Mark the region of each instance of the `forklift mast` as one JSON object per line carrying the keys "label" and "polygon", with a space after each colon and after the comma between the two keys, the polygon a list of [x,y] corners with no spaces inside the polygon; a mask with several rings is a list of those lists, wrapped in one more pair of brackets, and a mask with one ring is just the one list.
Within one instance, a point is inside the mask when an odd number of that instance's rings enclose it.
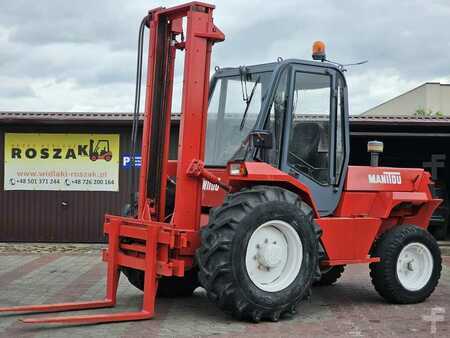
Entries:
{"label": "forklift mast", "polygon": [[[108,236],[108,249],[103,252],[103,259],[108,262],[105,298],[100,300],[0,308],[0,312],[54,312],[112,307],[116,304],[117,293],[120,271],[129,268],[145,272],[145,285],[142,310],[133,312],[120,312],[105,314],[31,318],[23,319],[27,323],[98,323],[148,319],[153,317],[158,279],[162,276],[184,276],[185,269],[192,265],[198,234],[198,228],[200,223],[202,176],[201,164],[204,156],[211,48],[213,43],[224,40],[224,35],[213,23],[212,13],[215,6],[198,2],[193,2],[165,9],[161,7],[150,11],[144,21],[150,29],[145,112],[142,146],[142,163],[139,182],[138,213],[137,218],[105,215],[104,231]],[[175,204],[176,212],[170,223],[164,222],[164,209],[166,193],[166,182],[169,172],[168,160],[173,82],[176,49],[184,51],[184,66],[178,160],[176,164],[176,188]]]}
{"label": "forklift mast", "polygon": [[[224,35],[213,23],[212,14],[214,6],[197,2],[193,2],[166,10],[161,8],[150,11],[148,24],[150,29],[145,114],[142,143],[142,163],[139,180],[138,217],[149,220],[163,221],[165,217],[166,188],[168,173],[168,159],[170,136],[171,108],[176,50],[184,50],[184,66],[178,154],[176,173],[175,215],[173,221],[174,226],[195,230],[200,222],[201,188],[202,181],[188,176],[187,172],[192,160],[203,160],[204,156],[211,48],[214,42],[224,40]],[[183,21],[185,17],[186,32],[183,32]]]}

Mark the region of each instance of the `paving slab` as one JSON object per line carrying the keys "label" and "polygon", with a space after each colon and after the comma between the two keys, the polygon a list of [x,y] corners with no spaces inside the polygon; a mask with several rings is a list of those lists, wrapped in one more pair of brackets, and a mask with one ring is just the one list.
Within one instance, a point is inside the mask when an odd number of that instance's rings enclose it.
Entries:
{"label": "paving slab", "polygon": [[[158,299],[156,318],[146,321],[82,326],[78,325],[26,325],[17,320],[25,315],[7,314],[0,315],[0,337],[96,337],[100,336],[117,337],[319,337],[377,337],[381,336],[400,337],[450,337],[450,257],[444,257],[444,266],[440,283],[434,294],[424,303],[412,305],[394,305],[386,303],[374,290],[370,282],[367,265],[359,265],[348,267],[340,281],[335,286],[314,288],[312,299],[299,304],[297,316],[283,319],[276,323],[264,322],[257,324],[237,321],[223,313],[208,301],[204,289],[198,288],[192,297],[175,299]],[[105,265],[97,254],[72,253],[51,254],[0,254],[0,306],[96,299],[103,297],[105,280]],[[118,304],[117,308],[77,312],[82,314],[103,312],[130,311],[140,308],[142,293],[133,287],[122,276],[118,292]],[[429,320],[431,313],[441,314],[436,323],[436,333],[432,334],[432,325]]]}

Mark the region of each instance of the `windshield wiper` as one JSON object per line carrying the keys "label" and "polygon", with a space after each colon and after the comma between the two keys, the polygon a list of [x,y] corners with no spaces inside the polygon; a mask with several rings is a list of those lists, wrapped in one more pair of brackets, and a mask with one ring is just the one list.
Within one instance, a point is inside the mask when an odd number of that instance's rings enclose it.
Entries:
{"label": "windshield wiper", "polygon": [[240,125],[240,131],[242,131],[245,125],[246,118],[248,110],[254,94],[256,88],[260,80],[260,77],[262,76],[258,76],[252,89],[250,95],[246,101],[246,106],[243,115]]}

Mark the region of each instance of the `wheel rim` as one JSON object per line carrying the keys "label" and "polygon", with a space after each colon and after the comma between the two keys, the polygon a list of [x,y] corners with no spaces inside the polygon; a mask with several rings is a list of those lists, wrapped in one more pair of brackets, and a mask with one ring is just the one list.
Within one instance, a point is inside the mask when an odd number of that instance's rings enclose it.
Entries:
{"label": "wheel rim", "polygon": [[429,249],[424,245],[420,243],[410,243],[403,248],[400,253],[397,260],[397,277],[403,287],[410,291],[416,291],[421,289],[426,286],[430,279],[432,274],[434,264],[432,255]]}
{"label": "wheel rim", "polygon": [[289,224],[280,220],[271,220],[261,225],[254,231],[247,244],[246,257],[246,266],[247,272],[252,282],[260,289],[269,292],[278,292],[288,287],[296,278],[300,270],[303,259],[303,244],[296,230]]}

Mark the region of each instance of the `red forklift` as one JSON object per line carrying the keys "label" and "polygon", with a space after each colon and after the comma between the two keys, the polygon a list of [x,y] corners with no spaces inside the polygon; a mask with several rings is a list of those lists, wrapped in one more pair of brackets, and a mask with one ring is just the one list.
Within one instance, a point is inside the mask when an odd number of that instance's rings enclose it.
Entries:
{"label": "red forklift", "polygon": [[112,152],[110,151],[109,140],[99,140],[95,144],[94,140],[90,140],[89,149],[89,157],[91,161],[95,161],[99,159],[102,159],[108,162],[112,159]]}
{"label": "red forklift", "polygon": [[[49,312],[114,307],[120,272],[124,273],[133,285],[143,290],[143,305],[141,311],[56,317],[25,318],[24,323],[97,323],[147,319],[154,316],[156,294],[172,296],[190,295],[199,286],[204,287],[210,300],[235,318],[257,322],[261,320],[277,321],[282,315],[295,313],[298,303],[310,296],[312,284],[333,284],[349,264],[369,264],[371,278],[377,292],[389,302],[403,304],[422,302],[431,295],[438,283],[441,271],[441,257],[438,245],[427,229],[431,215],[442,200],[432,197],[430,175],[422,169],[378,167],[378,157],[382,150],[382,143],[370,142],[371,166],[349,166],[349,134],[347,85],[342,68],[326,61],[323,43],[314,44],[313,61],[291,59],[246,67],[218,68],[210,81],[210,58],[213,44],[224,40],[224,34],[213,24],[213,6],[198,1],[170,8],[157,8],[149,12],[141,24],[139,50],[141,54],[143,30],[149,27],[149,45],[145,111],[142,141],[142,161],[136,200],[131,202],[125,216],[106,215],[104,227],[109,243],[103,257],[107,264],[106,298],[94,301],[0,308],[2,312]],[[177,161],[168,161],[174,67],[177,51],[184,51],[184,73]],[[137,103],[133,136],[136,141],[139,107]]]}

